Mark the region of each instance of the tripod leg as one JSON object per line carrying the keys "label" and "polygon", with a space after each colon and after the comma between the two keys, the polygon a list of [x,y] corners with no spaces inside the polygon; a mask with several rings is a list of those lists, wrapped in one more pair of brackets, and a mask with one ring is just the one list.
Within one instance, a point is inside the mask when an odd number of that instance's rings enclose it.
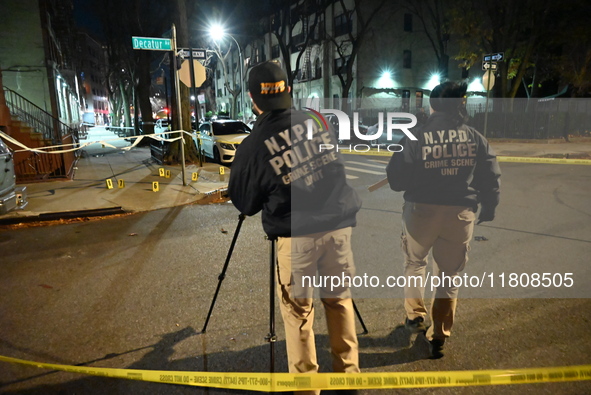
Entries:
{"label": "tripod leg", "polygon": [[352,301],[353,307],[363,329],[363,330],[362,334],[364,335],[369,333],[366,326],[365,326],[364,322],[356,305],[353,299]]}
{"label": "tripod leg", "polygon": [[270,372],[273,373],[275,364],[275,348],[274,348],[276,340],[275,325],[275,273],[277,260],[276,253],[276,239],[270,239],[271,244],[270,247],[270,289],[269,298],[270,305],[269,328],[269,333],[265,339],[270,343]]}
{"label": "tripod leg", "polygon": [[240,213],[238,222],[226,259],[222,271],[218,277],[218,282],[216,290],[208,312],[206,320],[201,333],[205,333],[210,318],[221,286],[222,281],[224,280],[226,271],[233,252],[234,247],[238,236],[243,222],[246,216]]}

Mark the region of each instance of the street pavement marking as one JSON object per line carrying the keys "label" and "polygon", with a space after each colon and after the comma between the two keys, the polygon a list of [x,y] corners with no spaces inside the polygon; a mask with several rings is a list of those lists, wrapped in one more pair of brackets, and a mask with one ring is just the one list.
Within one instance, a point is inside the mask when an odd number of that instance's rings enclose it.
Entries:
{"label": "street pavement marking", "polygon": [[65,365],[45,363],[0,356],[0,361],[48,369],[106,377],[192,386],[272,392],[279,392],[304,390],[410,388],[453,387],[507,385],[553,382],[591,381],[591,365],[582,365],[555,367],[514,369],[446,371],[341,373],[301,373],[297,374],[289,373],[218,372],[147,370]]}
{"label": "street pavement marking", "polygon": [[374,159],[369,159],[369,161],[370,161],[378,163],[382,163],[387,165],[389,162],[390,161],[386,161]]}
{"label": "street pavement marking", "polygon": [[362,172],[363,173],[374,174],[379,175],[383,175],[386,173],[382,172],[378,172],[370,170],[356,168],[345,166],[345,168],[346,170]]}
{"label": "street pavement marking", "polygon": [[346,174],[346,179],[356,179],[360,178],[358,176],[354,176],[352,175]]}
{"label": "street pavement marking", "polygon": [[350,161],[346,161],[346,163],[351,164],[361,165],[364,166],[377,168],[381,169],[385,169],[385,166],[381,165],[376,165],[368,163],[362,162]]}

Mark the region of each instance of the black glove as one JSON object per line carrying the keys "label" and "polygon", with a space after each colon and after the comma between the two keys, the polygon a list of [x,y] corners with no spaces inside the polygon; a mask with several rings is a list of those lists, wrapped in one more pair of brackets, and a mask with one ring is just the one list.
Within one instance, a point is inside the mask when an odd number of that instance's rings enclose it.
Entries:
{"label": "black glove", "polygon": [[493,208],[488,208],[483,206],[481,209],[478,219],[477,225],[483,222],[492,221],[494,220],[495,216],[495,209]]}

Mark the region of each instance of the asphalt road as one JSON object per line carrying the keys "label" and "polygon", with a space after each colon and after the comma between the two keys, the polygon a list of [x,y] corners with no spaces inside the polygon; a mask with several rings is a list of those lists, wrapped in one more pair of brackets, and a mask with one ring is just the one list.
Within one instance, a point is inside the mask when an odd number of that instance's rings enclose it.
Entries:
{"label": "asphalt road", "polygon": [[[206,334],[200,334],[239,215],[230,203],[219,205],[187,206],[95,221],[0,231],[1,264],[0,292],[0,355],[45,362],[119,368],[203,371],[269,371],[269,347],[264,338],[269,331],[268,288],[268,242],[264,239],[259,215],[245,220]],[[476,227],[475,236],[486,237],[486,241],[473,241],[466,273],[478,277],[492,273],[495,284],[461,289],[455,328],[442,360],[427,360],[428,346],[421,336],[413,339],[399,326],[404,317],[399,290],[385,286],[354,289],[357,304],[370,333],[359,338],[363,372],[533,368],[590,363],[591,347],[589,268],[591,176],[587,166],[504,164],[502,200],[495,222]],[[358,275],[374,276],[382,281],[403,271],[399,243],[402,196],[385,187],[369,194],[367,187],[384,177],[385,159],[346,156],[350,182],[365,200],[353,239]],[[0,363],[0,392],[12,394],[130,394],[243,393],[229,391],[101,378]],[[402,390],[395,393],[440,394],[591,394],[591,381],[505,386]],[[574,287],[499,287],[499,274],[573,273]],[[324,317],[317,314],[319,358],[323,371],[331,370]],[[276,371],[287,372],[282,322],[277,310]],[[390,394],[394,390],[367,390],[368,394]]]}

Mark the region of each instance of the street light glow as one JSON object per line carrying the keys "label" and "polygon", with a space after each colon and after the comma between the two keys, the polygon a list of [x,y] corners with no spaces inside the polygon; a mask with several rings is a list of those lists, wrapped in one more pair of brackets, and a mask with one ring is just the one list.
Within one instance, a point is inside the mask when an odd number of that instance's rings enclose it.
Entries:
{"label": "street light glow", "polygon": [[217,48],[215,52],[221,60],[222,58],[219,41],[220,41],[227,36],[236,44],[238,51],[240,66],[239,68],[240,72],[240,94],[241,98],[240,102],[240,111],[242,115],[243,120],[245,121],[245,109],[246,107],[244,93],[244,60],[242,50],[240,45],[236,38],[231,34],[226,33],[225,28],[219,23],[215,23],[209,26],[209,33],[210,37],[214,40],[214,44]]}
{"label": "street light glow", "polygon": [[381,77],[377,80],[376,87],[381,89],[394,88],[395,86],[395,81],[393,80],[392,73],[389,69],[384,69],[381,73]]}
{"label": "street light glow", "polygon": [[224,38],[224,37],[226,33],[224,27],[220,24],[216,23],[211,26],[209,30],[209,33],[211,37],[214,41],[218,41]]}
{"label": "street light glow", "polygon": [[425,87],[425,89],[429,90],[433,90],[434,88],[440,84],[440,80],[441,78],[439,74],[440,73],[432,73]]}
{"label": "street light glow", "polygon": [[484,92],[486,91],[482,83],[480,78],[476,78],[468,85],[467,90],[469,92]]}

